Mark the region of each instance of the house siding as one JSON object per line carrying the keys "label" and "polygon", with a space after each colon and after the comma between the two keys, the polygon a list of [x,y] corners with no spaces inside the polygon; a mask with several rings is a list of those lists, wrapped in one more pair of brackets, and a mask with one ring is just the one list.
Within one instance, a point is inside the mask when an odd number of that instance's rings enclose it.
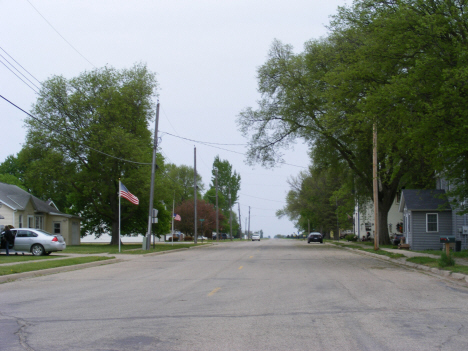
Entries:
{"label": "house siding", "polygon": [[2,204],[2,206],[0,209],[0,215],[4,217],[4,219],[2,219],[2,224],[6,225],[9,224],[15,226],[14,219],[18,220],[15,218],[14,213],[12,209]]}
{"label": "house siding", "polygon": [[[441,249],[442,245],[440,242],[440,236],[445,235],[452,235],[452,216],[451,211],[440,212],[434,211],[411,211],[411,228],[412,233],[410,245],[412,250],[425,250],[430,249],[437,250]],[[426,213],[438,213],[438,232],[426,232]]]}

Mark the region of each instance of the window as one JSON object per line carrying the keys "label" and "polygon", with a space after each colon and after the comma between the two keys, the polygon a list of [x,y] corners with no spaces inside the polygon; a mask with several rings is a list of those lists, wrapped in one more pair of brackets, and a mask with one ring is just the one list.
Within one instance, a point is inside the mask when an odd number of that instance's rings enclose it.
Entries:
{"label": "window", "polygon": [[28,216],[28,228],[34,228],[34,217],[32,216]]}
{"label": "window", "polygon": [[23,215],[19,215],[19,218],[18,227],[21,228],[23,227]]}
{"label": "window", "polygon": [[426,216],[426,231],[429,232],[438,232],[438,214],[436,213],[427,213]]}
{"label": "window", "polygon": [[44,217],[40,216],[35,216],[35,229],[43,229],[44,223]]}
{"label": "window", "polygon": [[53,234],[61,234],[61,223],[59,222],[54,222],[53,225],[54,226],[53,229]]}

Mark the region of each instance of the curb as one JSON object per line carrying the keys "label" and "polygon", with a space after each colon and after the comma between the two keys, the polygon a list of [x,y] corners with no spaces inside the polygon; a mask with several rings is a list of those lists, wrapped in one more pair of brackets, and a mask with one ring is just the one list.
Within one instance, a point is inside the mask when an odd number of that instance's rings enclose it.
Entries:
{"label": "curb", "polygon": [[410,262],[405,261],[403,262],[397,259],[394,259],[387,256],[371,253],[364,251],[356,249],[335,245],[334,246],[341,248],[373,257],[379,259],[392,262],[393,263],[406,266],[413,268],[433,273],[444,277],[451,278],[458,281],[464,281],[468,284],[468,275],[463,274],[440,269],[436,268],[432,268],[424,265],[421,265]]}
{"label": "curb", "polygon": [[0,276],[0,283],[4,283],[14,281],[20,279],[26,278],[35,277],[69,271],[87,268],[109,264],[117,263],[119,262],[123,262],[124,260],[117,258],[112,259],[101,261],[91,262],[74,265],[46,269],[14,274]]}

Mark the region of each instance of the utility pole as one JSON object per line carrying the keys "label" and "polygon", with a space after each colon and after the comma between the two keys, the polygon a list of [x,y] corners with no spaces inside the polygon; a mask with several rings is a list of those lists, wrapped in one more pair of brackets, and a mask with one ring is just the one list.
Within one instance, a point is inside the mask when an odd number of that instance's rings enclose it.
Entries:
{"label": "utility pole", "polygon": [[375,123],[373,126],[373,186],[374,208],[374,226],[375,230],[374,237],[374,250],[379,250],[379,219],[378,196],[378,187],[377,158],[377,127]]}
{"label": "utility pole", "polygon": [[241,236],[242,236],[241,220],[240,205],[238,202],[238,206],[239,220],[239,239],[242,240]]}
{"label": "utility pole", "polygon": [[251,238],[250,233],[250,207],[249,205],[249,210],[248,225],[248,239],[249,239]]}
{"label": "utility pole", "polygon": [[336,201],[336,210],[337,226],[337,233],[338,233],[336,238],[334,239],[339,241],[340,237],[339,218],[338,220],[338,210],[337,197],[335,197]]}
{"label": "utility pole", "polygon": [[310,219],[308,219],[308,230],[307,237],[310,233]]}
{"label": "utility pole", "polygon": [[196,147],[194,147],[194,244],[197,244],[197,180],[196,161]]}
{"label": "utility pole", "polygon": [[217,242],[219,242],[220,238],[219,228],[218,207],[218,170],[217,168],[215,169],[216,175],[216,232]]}
{"label": "utility pole", "polygon": [[159,109],[160,105],[158,101],[156,111],[155,131],[154,134],[152,165],[151,181],[150,188],[150,198],[149,209],[148,228],[145,240],[143,241],[143,245],[142,250],[150,250],[150,242],[153,217],[154,183],[155,174],[156,160],[156,156],[158,140],[158,133],[159,113]]}
{"label": "utility pole", "polygon": [[[247,220],[248,220],[246,217],[245,222],[245,228],[244,233],[247,229]],[[248,232],[247,234],[247,240],[248,238]]]}
{"label": "utility pole", "polygon": [[233,241],[232,232],[232,212],[231,197],[230,188],[228,188],[229,192],[229,205],[230,221],[230,233],[231,241]]}

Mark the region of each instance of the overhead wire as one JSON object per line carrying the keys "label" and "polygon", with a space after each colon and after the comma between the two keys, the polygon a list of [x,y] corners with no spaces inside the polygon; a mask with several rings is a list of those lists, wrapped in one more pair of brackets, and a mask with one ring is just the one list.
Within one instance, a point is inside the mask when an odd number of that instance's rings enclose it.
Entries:
{"label": "overhead wire", "polygon": [[44,20],[63,40],[76,52],[85,60],[91,65],[95,68],[97,67],[82,54],[59,32],[58,31],[45,17],[29,0],[26,0],[33,8]]}

